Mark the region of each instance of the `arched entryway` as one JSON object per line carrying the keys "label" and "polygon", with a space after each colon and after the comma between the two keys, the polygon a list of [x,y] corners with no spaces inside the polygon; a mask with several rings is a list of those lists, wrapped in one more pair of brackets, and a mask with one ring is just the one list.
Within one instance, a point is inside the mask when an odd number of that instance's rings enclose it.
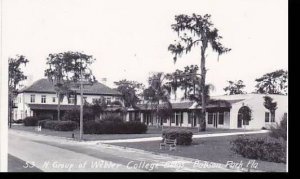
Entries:
{"label": "arched entryway", "polygon": [[243,106],[239,109],[238,113],[237,122],[237,128],[242,128],[243,125],[249,125],[249,120],[245,119],[251,117],[251,109],[247,106]]}

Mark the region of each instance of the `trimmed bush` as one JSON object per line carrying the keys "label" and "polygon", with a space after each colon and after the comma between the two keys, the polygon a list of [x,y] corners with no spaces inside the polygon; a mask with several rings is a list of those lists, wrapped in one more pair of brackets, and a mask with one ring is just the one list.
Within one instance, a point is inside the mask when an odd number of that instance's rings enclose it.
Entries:
{"label": "trimmed bush", "polygon": [[43,126],[42,127],[42,128],[58,131],[71,131],[75,130],[78,126],[78,124],[76,122],[72,121],[57,121],[47,120],[43,120],[39,122],[39,125]]}
{"label": "trimmed bush", "polygon": [[14,120],[13,123],[20,124],[24,122],[22,119],[17,119],[19,120]]}
{"label": "trimmed bush", "polygon": [[192,141],[192,139],[193,133],[191,131],[184,129],[167,129],[169,130],[164,130],[162,134],[163,139],[164,138],[171,139],[177,139],[177,145],[191,145]]}
{"label": "trimmed bush", "polygon": [[280,123],[280,124],[275,127],[271,127],[270,137],[276,138],[279,139],[281,138],[285,140],[286,142],[287,138],[287,119],[283,117],[282,118],[282,119]]}
{"label": "trimmed bush", "polygon": [[38,118],[36,117],[27,117],[22,121],[24,122],[24,126],[37,126],[38,124]]}
{"label": "trimmed bush", "polygon": [[268,137],[262,138],[254,138],[243,136],[239,136],[238,138],[230,142],[231,144],[231,150],[236,153],[241,155],[244,157],[252,159],[256,159],[265,161],[281,163],[285,163],[286,161],[286,143],[284,140],[280,140],[273,138]]}
{"label": "trimmed bush", "polygon": [[54,130],[59,131],[72,131],[76,129],[78,125],[77,124],[76,122],[72,121],[59,121],[59,123],[58,121],[54,127]]}
{"label": "trimmed bush", "polygon": [[85,134],[139,134],[146,133],[147,129],[147,127],[145,124],[138,122],[120,122],[116,123],[109,121],[86,121],[83,126],[83,130]]}

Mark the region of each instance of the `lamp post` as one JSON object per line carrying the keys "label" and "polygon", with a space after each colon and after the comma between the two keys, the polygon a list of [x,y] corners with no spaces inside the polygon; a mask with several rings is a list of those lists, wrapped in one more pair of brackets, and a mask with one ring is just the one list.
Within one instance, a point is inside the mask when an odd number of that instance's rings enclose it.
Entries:
{"label": "lamp post", "polygon": [[80,133],[79,138],[80,142],[82,140],[83,130],[83,87],[82,70],[80,70],[80,94],[81,98],[80,111]]}

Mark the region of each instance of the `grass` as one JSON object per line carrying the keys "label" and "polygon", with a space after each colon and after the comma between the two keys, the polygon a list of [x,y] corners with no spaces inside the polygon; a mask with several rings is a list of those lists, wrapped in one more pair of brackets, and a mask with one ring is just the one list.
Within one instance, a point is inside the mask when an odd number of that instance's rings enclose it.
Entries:
{"label": "grass", "polygon": [[[177,151],[161,150],[159,149],[159,145],[160,141],[139,142],[129,143],[114,143],[113,145],[119,146],[139,149],[156,153],[160,153],[167,154],[184,157],[214,162],[220,163],[227,164],[228,161],[232,161],[236,163],[242,162],[244,167],[248,164],[249,160],[251,162],[252,159],[243,158],[242,156],[233,153],[230,149],[230,141],[235,139],[238,136],[224,136],[222,137],[218,137],[202,138],[194,139],[192,145],[188,146],[177,146]],[[256,169],[269,172],[286,172],[286,164],[282,163],[277,163],[255,160],[258,164]],[[251,136],[259,137],[263,137],[269,134],[255,134]]]}
{"label": "grass", "polygon": [[[88,141],[101,140],[105,140],[126,139],[142,138],[153,137],[160,137],[162,133],[162,131],[161,127],[158,128],[154,126],[149,126],[147,132],[144,134],[103,134],[99,135],[95,134],[85,134],[83,135],[83,139]],[[75,138],[79,138],[79,131],[78,129],[74,131],[56,131],[47,129],[43,129],[39,132],[34,129],[37,128],[32,126],[16,125],[12,125],[12,129],[19,130],[41,134],[53,136],[57,136],[61,137],[72,138],[72,134],[74,133],[75,134]],[[237,129],[207,129],[206,131],[202,132],[198,132],[198,128],[186,128],[190,130],[195,134],[204,134],[219,133],[238,132],[243,131],[245,130]],[[165,127],[162,129],[169,129],[170,127]]]}

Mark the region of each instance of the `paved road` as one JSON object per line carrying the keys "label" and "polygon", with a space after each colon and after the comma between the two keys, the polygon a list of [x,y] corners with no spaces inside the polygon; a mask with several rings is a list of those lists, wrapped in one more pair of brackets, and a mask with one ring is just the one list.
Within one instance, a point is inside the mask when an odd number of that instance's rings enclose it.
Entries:
{"label": "paved road", "polygon": [[[159,155],[144,151],[113,146],[106,144],[91,144],[84,142],[80,142],[52,136],[45,136],[21,131],[9,130],[9,154],[23,161],[27,162],[28,166],[33,166],[41,170],[48,172],[236,172],[239,170],[227,169],[221,164],[174,156],[166,155]],[[11,167],[8,171],[15,171]]]}

